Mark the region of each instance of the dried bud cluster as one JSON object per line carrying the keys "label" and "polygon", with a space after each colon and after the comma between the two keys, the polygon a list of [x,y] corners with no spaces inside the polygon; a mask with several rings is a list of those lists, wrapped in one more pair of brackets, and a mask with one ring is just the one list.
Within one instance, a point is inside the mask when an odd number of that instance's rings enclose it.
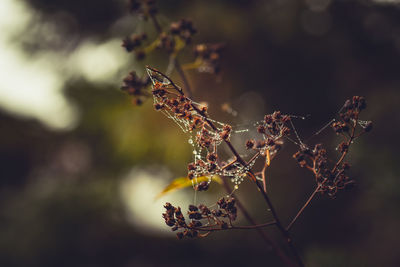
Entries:
{"label": "dried bud cluster", "polygon": [[221,54],[225,47],[225,44],[219,43],[215,44],[199,44],[194,47],[194,52],[196,59],[197,60],[201,62],[201,64],[198,69],[201,72],[206,72],[210,73],[215,74],[219,73],[220,69],[220,64]]}
{"label": "dried bud cluster", "polygon": [[326,150],[322,148],[322,144],[318,144],[312,149],[305,148],[300,151],[296,152],[293,156],[301,167],[305,167],[313,171],[315,175],[316,182],[319,187],[319,192],[323,193],[327,193],[329,196],[334,197],[339,189],[343,189],[347,186],[353,185],[354,181],[349,178],[345,173],[351,166],[346,162],[339,165],[332,169],[328,163],[328,159]]}
{"label": "dried bud cluster", "polygon": [[[133,52],[137,60],[142,60],[156,48],[164,50],[167,53],[172,56],[170,59],[175,58],[181,50],[191,43],[193,35],[197,33],[197,30],[190,19],[183,19],[170,23],[170,24],[167,30],[163,30],[163,26],[158,22],[157,17],[158,9],[157,9],[155,0],[129,0],[129,11],[146,20],[150,18],[151,23],[153,24],[159,36],[154,40],[150,40],[146,47],[143,44],[147,37],[146,33],[134,34],[131,35],[122,40],[122,47],[124,47],[127,52]],[[214,73],[219,72],[220,66],[220,55],[223,45],[219,44],[215,44],[213,45],[198,45],[194,50],[197,59],[201,59],[202,63],[198,70]],[[180,66],[180,62],[176,61],[174,67]],[[134,100],[141,103],[142,99],[141,99]]]}
{"label": "dried bud cluster", "polygon": [[170,33],[173,35],[178,36],[188,44],[191,42],[192,37],[197,31],[193,26],[193,24],[191,20],[187,19],[182,19],[176,22],[172,22],[170,25]]}
{"label": "dried bud cluster", "polygon": [[192,101],[188,98],[183,95],[177,95],[176,92],[172,92],[170,87],[160,82],[156,82],[153,86],[152,93],[156,100],[156,102],[154,105],[156,110],[164,110],[172,113],[172,115],[178,118],[186,120],[189,125],[190,125],[189,129],[192,131],[196,129],[200,129],[204,127],[205,122],[202,116],[194,112],[193,105]]}
{"label": "dried bud cluster", "polygon": [[173,53],[175,51],[175,47],[176,43],[174,38],[172,35],[165,32],[162,32],[159,36],[159,42],[157,47],[164,50],[169,54]]}
{"label": "dried bud cluster", "polygon": [[[189,205],[188,211],[189,223],[187,223],[181,211],[180,207],[175,207],[168,203],[164,205],[166,212],[162,214],[166,224],[170,227],[172,231],[183,230],[177,233],[178,240],[184,237],[202,237],[208,234],[203,235],[198,232],[208,232],[228,229],[233,226],[231,222],[235,220],[237,216],[237,209],[235,205],[235,198],[226,199],[222,198],[217,202],[218,208],[210,210],[208,207],[203,204],[197,206],[193,205]],[[228,221],[223,220],[228,218]]]}
{"label": "dried bud cluster", "polygon": [[124,47],[128,53],[134,51],[136,58],[139,60],[143,59],[145,56],[145,52],[142,50],[138,48],[141,47],[143,41],[147,39],[147,35],[144,33],[140,34],[134,34],[128,37],[127,37],[123,40],[122,47]]}
{"label": "dried bud cluster", "polygon": [[217,203],[220,209],[223,211],[221,215],[223,217],[229,217],[232,221],[236,220],[237,214],[237,209],[235,205],[235,199],[233,198],[231,198],[227,200],[224,199],[226,198],[221,198],[221,199],[217,201]]}
{"label": "dried bud cluster", "polygon": [[130,0],[129,3],[129,9],[131,13],[135,13],[139,15],[141,17],[145,19],[146,19],[150,16],[153,16],[157,14],[158,10],[156,6],[156,1],[154,0]]}
{"label": "dried bud cluster", "polygon": [[178,21],[170,23],[170,28],[168,32],[162,32],[159,36],[159,41],[158,48],[165,50],[169,54],[176,52],[180,47],[177,46],[178,39],[183,41],[182,42],[186,45],[190,43],[193,35],[198,31],[193,27],[192,22],[187,19],[182,19]]}
{"label": "dried bud cluster", "polygon": [[148,92],[146,91],[145,90],[150,83],[150,80],[147,76],[143,78],[139,78],[136,73],[133,71],[128,74],[128,76],[123,79],[123,84],[120,89],[126,92],[130,95],[133,96],[133,102],[138,105],[139,105],[143,102],[143,98],[149,97],[148,96]]}
{"label": "dried bud cluster", "polygon": [[[343,107],[343,111],[339,114],[342,122],[337,122],[332,124],[332,126],[337,133],[340,133],[344,131],[348,131],[348,128],[354,128],[356,123],[360,123],[358,120],[359,115],[362,110],[366,109],[367,105],[364,97],[357,96],[353,96],[352,99],[346,100],[346,101]],[[365,132],[369,132],[372,128],[372,123],[373,122],[369,121],[362,125]]]}
{"label": "dried bud cluster", "polygon": [[232,128],[231,126],[226,124],[226,125],[223,126],[223,129],[220,133],[220,135],[221,139],[225,140],[229,140],[231,132],[232,132]]}
{"label": "dried bud cluster", "polygon": [[296,152],[293,156],[301,167],[305,167],[314,173],[317,184],[320,192],[325,193],[332,197],[335,196],[338,190],[343,189],[347,186],[354,184],[354,181],[349,178],[346,174],[346,172],[351,166],[346,162],[342,162],[348,151],[350,146],[355,139],[372,129],[372,122],[366,122],[360,133],[356,133],[359,123],[358,118],[361,111],[366,108],[366,103],[364,97],[354,96],[351,100],[347,100],[343,106],[344,111],[340,113],[340,120],[331,124],[331,126],[336,133],[343,135],[343,140],[338,146],[338,150],[341,154],[341,156],[334,166],[330,167],[328,163],[329,162],[326,150],[322,148],[322,144],[317,144],[312,150],[304,146],[300,151]]}
{"label": "dried bud cluster", "polygon": [[258,151],[262,153],[267,149],[273,154],[280,150],[282,142],[281,139],[285,136],[290,135],[290,130],[287,124],[290,120],[290,116],[286,115],[282,115],[280,111],[276,111],[272,114],[265,115],[263,123],[259,124],[257,128],[257,132],[263,135],[263,139],[257,140],[252,139],[245,142],[246,149],[252,149]]}

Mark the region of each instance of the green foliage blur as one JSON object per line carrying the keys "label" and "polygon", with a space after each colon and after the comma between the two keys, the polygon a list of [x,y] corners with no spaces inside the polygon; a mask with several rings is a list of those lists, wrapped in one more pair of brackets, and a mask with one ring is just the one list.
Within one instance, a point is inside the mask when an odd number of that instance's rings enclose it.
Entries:
{"label": "green foliage blur", "polygon": [[[335,200],[319,195],[293,227],[294,240],[307,266],[396,266],[400,264],[399,236],[400,172],[398,160],[400,112],[400,1],[283,0],[257,1],[159,0],[160,22],[164,26],[181,18],[191,18],[198,32],[193,41],[197,43],[225,42],[228,48],[223,52],[222,71],[218,77],[192,70],[187,73],[194,90],[195,101],[207,101],[213,118],[235,124],[256,121],[275,110],[308,118],[294,123],[304,141],[329,121],[348,98],[354,95],[365,96],[368,106],[362,117],[375,123],[373,131],[356,142],[350,152],[351,174],[358,184],[353,190],[339,193]],[[68,129],[54,130],[35,119],[19,116],[4,110],[0,114],[0,266],[248,266],[257,265],[282,266],[278,258],[267,251],[261,239],[252,231],[230,231],[212,234],[205,239],[177,241],[174,233],[162,231],[167,229],[159,213],[160,229],[145,227],[149,203],[142,203],[138,209],[144,211],[133,215],[122,194],[124,183],[132,170],[165,170],[168,175],[155,175],[150,181],[158,192],[173,179],[186,174],[186,164],[191,161],[192,152],[185,135],[175,124],[153,109],[151,98],[140,107],[133,106],[129,97],[119,90],[123,77],[132,69],[143,75],[146,63],[164,71],[169,58],[158,51],[141,62],[136,61],[133,55],[126,53],[129,63],[121,66],[116,76],[106,82],[96,82],[82,75],[65,80],[62,93],[78,112],[77,124]],[[99,1],[33,0],[26,2],[34,13],[41,18],[37,23],[63,26],[64,30],[61,46],[53,47],[33,38],[28,41],[16,38],[16,45],[34,55],[44,50],[67,55],[90,38],[99,44],[114,39],[122,39],[136,30],[151,30],[151,24],[129,15],[126,1]],[[297,147],[289,142],[268,169],[270,194],[283,221],[288,223],[313,190],[314,178],[291,158]],[[270,218],[264,204],[251,183],[244,182],[237,194],[260,223]],[[337,136],[328,128],[321,135],[313,137],[308,143],[326,142],[333,156]],[[218,184],[212,184],[211,192],[202,193],[201,198],[212,204],[225,193]],[[227,102],[239,115],[234,117],[222,111],[221,106]],[[188,49],[179,59],[184,63],[194,60]],[[268,233],[284,246],[279,233],[269,228]],[[183,194],[190,202],[193,198],[193,190],[185,190]],[[181,85],[179,78],[175,73],[171,76]]]}

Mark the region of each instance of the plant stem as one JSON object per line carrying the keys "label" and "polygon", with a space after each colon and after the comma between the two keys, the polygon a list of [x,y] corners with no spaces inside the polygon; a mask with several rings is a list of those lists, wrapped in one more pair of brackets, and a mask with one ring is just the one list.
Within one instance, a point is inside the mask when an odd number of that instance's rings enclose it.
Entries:
{"label": "plant stem", "polygon": [[176,69],[184,84],[186,90],[190,99],[192,98],[192,89],[184,72],[182,69],[180,64],[177,58],[175,57],[173,57],[173,63]]}
{"label": "plant stem", "polygon": [[294,218],[287,227],[286,230],[289,231],[290,229],[304,210],[310,203],[316,194],[319,190],[320,188],[320,184],[314,191],[306,202],[296,215]]}
{"label": "plant stem", "polygon": [[267,192],[266,179],[266,175],[265,175],[268,164],[267,165],[267,160],[265,160],[264,163],[263,170],[262,168],[261,174],[263,182],[263,186],[264,192]]}
{"label": "plant stem", "polygon": [[266,223],[254,225],[246,226],[233,226],[233,225],[226,228],[222,228],[218,225],[211,225],[207,227],[193,227],[189,229],[191,229],[201,231],[208,231],[210,232],[215,231],[232,230],[230,229],[243,230],[256,229],[260,229],[264,227],[270,226],[275,224],[275,221],[274,221]]}
{"label": "plant stem", "polygon": [[156,31],[160,34],[162,31],[162,29],[156,17],[152,14],[151,13],[150,17],[153,23],[155,28],[156,28]]}
{"label": "plant stem", "polygon": [[281,233],[284,237],[292,253],[295,257],[296,261],[299,266],[304,266],[304,265],[294,245],[290,234],[283,226],[269,197],[265,191],[263,190],[263,186],[256,179],[255,183],[263,196],[266,202],[269,207],[272,214],[276,222],[276,224],[275,224]]}
{"label": "plant stem", "polygon": [[[295,265],[289,257],[283,252],[281,248],[274,243],[261,228],[256,228],[256,230],[260,236],[268,246],[267,249],[272,249],[279,258],[289,266],[295,266]],[[230,194],[235,198],[237,206],[241,211],[249,223],[253,225],[257,225],[256,221],[254,220],[242,203],[234,193]],[[229,195],[232,191],[226,179],[223,179],[223,183],[225,190]]]}

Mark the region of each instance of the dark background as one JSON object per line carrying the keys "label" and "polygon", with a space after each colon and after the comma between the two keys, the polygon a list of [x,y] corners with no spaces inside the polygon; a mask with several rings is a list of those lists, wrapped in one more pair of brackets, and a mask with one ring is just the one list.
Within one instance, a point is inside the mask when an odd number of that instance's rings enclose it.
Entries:
{"label": "dark background", "polygon": [[[213,118],[239,123],[260,120],[263,115],[278,109],[287,114],[310,115],[305,121],[295,121],[300,136],[307,139],[334,116],[346,99],[354,95],[366,96],[368,107],[361,118],[374,121],[374,131],[354,143],[349,160],[352,165],[351,174],[358,184],[352,191],[340,192],[335,199],[319,195],[304,213],[292,230],[295,242],[307,266],[398,266],[400,262],[398,237],[400,192],[398,153],[399,144],[400,64],[400,7],[398,1],[288,1],[172,1],[159,1],[160,19],[163,26],[181,18],[191,18],[199,31],[193,42],[224,42],[228,45],[223,55],[222,71],[219,77],[189,70],[189,79],[196,89],[194,93],[196,101],[208,101]],[[145,63],[165,70],[167,56],[157,52],[142,62],[136,62],[133,54],[126,54],[131,64],[119,66],[118,74],[107,82],[94,82],[82,75],[66,80],[64,87],[64,95],[80,111],[77,126],[67,130],[55,130],[34,119],[2,111],[0,119],[0,266],[235,266],[256,265],[281,266],[279,259],[267,252],[261,240],[254,231],[213,233],[208,238],[178,241],[168,230],[159,215],[160,226],[148,226],[145,219],[152,203],[139,203],[140,213],[131,213],[121,193],[127,179],[135,180],[135,173],[142,169],[153,175],[149,183],[156,193],[175,177],[184,176],[192,154],[186,138],[173,123],[154,111],[151,99],[141,107],[131,106],[129,98],[118,89],[124,76],[133,68],[143,74]],[[85,1],[33,0],[25,2],[39,19],[35,23],[50,23],[63,29],[61,42],[53,43],[29,35],[32,27],[25,28],[28,39],[23,35],[15,37],[15,45],[33,56],[42,51],[62,53],[67,57],[89,38],[100,44],[113,39],[121,39],[135,31],[151,29],[151,25],[129,15],[125,1],[89,0]],[[270,194],[283,221],[287,224],[314,188],[312,175],[297,166],[291,156],[297,148],[288,142],[269,170]],[[269,218],[263,203],[250,183],[244,182],[237,194],[260,222]],[[328,129],[308,143],[325,142],[333,149],[338,140],[334,133]],[[209,193],[201,194],[210,204],[224,194],[216,183]],[[234,119],[220,110],[221,103],[228,103],[241,114]],[[194,195],[190,189],[180,193],[190,201]],[[194,59],[187,53],[180,58],[183,63]],[[281,237],[270,228],[269,233],[280,243]],[[152,200],[154,192],[139,192]],[[156,175],[164,169],[169,175]],[[335,158],[336,151],[332,149],[328,152]],[[172,193],[162,200],[174,199]],[[124,49],[115,45],[115,50]]]}

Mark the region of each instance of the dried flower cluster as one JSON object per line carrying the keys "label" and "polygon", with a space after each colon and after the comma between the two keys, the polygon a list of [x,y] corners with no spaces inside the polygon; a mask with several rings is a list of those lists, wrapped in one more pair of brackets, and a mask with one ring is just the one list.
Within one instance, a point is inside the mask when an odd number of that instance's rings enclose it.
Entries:
{"label": "dried flower cluster", "polygon": [[199,44],[194,47],[194,54],[196,58],[195,62],[197,62],[196,67],[201,72],[206,72],[210,73],[215,74],[219,73],[220,69],[221,55],[225,48],[225,44],[221,43],[214,44]]}
{"label": "dried flower cluster", "polygon": [[123,80],[123,84],[121,87],[121,89],[133,97],[133,103],[137,105],[143,104],[142,103],[144,98],[148,97],[148,91],[147,93],[146,88],[150,83],[150,79],[147,75],[143,78],[139,78],[136,73],[137,72],[130,72],[127,77],[126,76]]}
{"label": "dried flower cluster", "polygon": [[[156,36],[150,37],[145,33],[135,33],[123,39],[122,44],[126,51],[134,53],[136,60],[142,60],[155,49],[159,49],[165,51],[169,56],[170,61],[169,65],[173,66],[182,75],[181,67],[177,57],[182,50],[192,43],[193,36],[198,32],[190,19],[182,19],[170,23],[168,27],[163,28],[159,23],[157,19],[158,11],[155,0],[130,0],[129,8],[130,12],[146,20],[151,20],[157,32]],[[193,52],[194,62],[185,64],[184,69],[196,69],[201,72],[207,72],[213,74],[219,73],[221,66],[221,53],[225,46],[222,44],[194,44]],[[148,94],[144,94],[139,103],[143,101]],[[189,88],[185,88],[189,91],[189,97],[191,94]],[[188,84],[184,84],[188,87]]]}
{"label": "dried flower cluster", "polygon": [[164,31],[159,34],[159,37],[157,47],[164,50],[169,54],[177,53],[183,48],[187,45],[190,44],[193,36],[197,31],[194,27],[191,21],[187,19],[182,19],[178,21],[171,23],[168,31]]}
{"label": "dried flower cluster", "polygon": [[[210,209],[206,206],[202,204],[197,206],[193,205],[189,205],[187,214],[190,221],[187,223],[180,207],[175,207],[168,203],[164,205],[166,212],[162,214],[166,224],[174,231],[182,230],[176,234],[179,239],[185,237],[205,237],[209,232],[221,230],[226,230],[232,228],[236,228],[231,224],[237,218],[237,209],[235,205],[235,198],[230,198],[228,199],[222,198],[217,203],[218,209]],[[206,232],[205,234],[201,234],[198,232]]]}
{"label": "dried flower cluster", "polygon": [[144,58],[145,57],[145,53],[142,47],[143,41],[145,41],[147,39],[147,35],[144,33],[140,34],[132,34],[131,36],[127,37],[123,40],[122,47],[124,47],[125,48],[127,52],[134,52],[137,59],[140,60]]}
{"label": "dried flower cluster", "polygon": [[245,145],[247,149],[252,149],[259,152],[261,155],[265,155],[267,150],[270,155],[276,154],[280,149],[283,143],[282,138],[290,134],[290,129],[288,123],[291,119],[289,115],[282,115],[280,111],[276,111],[272,114],[265,115],[264,120],[261,124],[258,125],[257,130],[258,133],[262,134],[263,138],[259,140],[250,139],[246,141]]}
{"label": "dried flower cluster", "polygon": [[134,13],[145,19],[146,19],[150,16],[153,16],[157,14],[158,10],[156,6],[156,1],[154,0],[130,0],[129,3],[129,9],[131,13]]}
{"label": "dried flower cluster", "polygon": [[[343,111],[339,113],[340,119],[332,123],[331,126],[336,133],[342,137],[342,141],[337,148],[342,155],[332,167],[329,163],[330,161],[327,156],[327,151],[323,148],[322,144],[317,144],[313,149],[303,146],[300,151],[297,152],[292,156],[296,159],[300,166],[308,169],[313,172],[317,184],[318,192],[325,193],[332,197],[335,196],[339,189],[343,189],[347,186],[351,185],[355,182],[346,175],[346,171],[350,169],[350,164],[344,161],[344,158],[348,152],[350,146],[354,140],[372,129],[372,122],[359,121],[359,113],[366,108],[366,103],[363,97],[355,96],[350,100],[346,101],[343,107]],[[360,127],[362,129],[357,132]]]}

